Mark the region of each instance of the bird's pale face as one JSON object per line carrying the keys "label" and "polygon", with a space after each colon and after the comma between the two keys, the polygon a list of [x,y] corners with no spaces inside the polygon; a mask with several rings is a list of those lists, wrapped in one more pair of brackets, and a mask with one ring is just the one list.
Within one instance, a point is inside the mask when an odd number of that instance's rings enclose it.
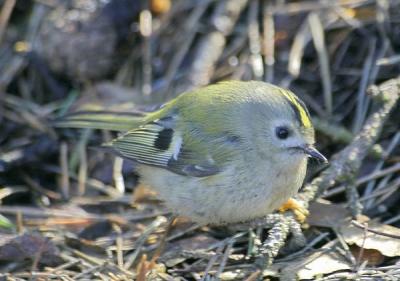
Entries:
{"label": "bird's pale face", "polygon": [[271,121],[268,125],[266,141],[269,145],[264,147],[269,147],[276,152],[275,154],[278,160],[288,161],[293,160],[300,160],[309,157],[315,158],[322,162],[326,162],[326,158],[314,147],[314,128],[305,128],[301,126],[294,120],[287,118],[278,118]]}

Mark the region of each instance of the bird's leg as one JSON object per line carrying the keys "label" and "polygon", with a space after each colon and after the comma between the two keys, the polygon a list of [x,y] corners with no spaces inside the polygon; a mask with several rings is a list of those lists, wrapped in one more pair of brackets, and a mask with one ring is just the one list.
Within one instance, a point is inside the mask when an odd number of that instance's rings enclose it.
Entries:
{"label": "bird's leg", "polygon": [[[167,237],[173,225],[174,217],[170,218],[164,235],[161,238],[161,240],[158,245],[152,258],[149,261],[146,254],[143,254],[137,266],[136,270],[138,273],[138,280],[144,280],[144,276],[154,268],[158,259],[163,251],[165,246]],[[139,239],[143,237],[146,239],[150,233],[162,224],[168,221],[163,217],[159,217],[153,222],[147,230],[142,235]],[[133,259],[126,262],[125,265],[126,267],[127,263],[131,266],[133,263],[134,259]]]}
{"label": "bird's leg", "polygon": [[162,236],[158,246],[156,249],[154,254],[151,260],[152,263],[155,263],[159,257],[160,257],[163,252],[165,248],[168,236],[170,233],[173,227],[176,222],[177,218],[176,216],[173,216],[168,219],[166,228],[164,233]]}
{"label": "bird's leg", "polygon": [[284,212],[288,211],[286,210],[291,210],[294,214],[298,222],[303,223],[305,222],[306,218],[309,214],[309,211],[305,208],[301,202],[293,198],[289,198],[288,201],[283,204],[278,210],[283,213]]}

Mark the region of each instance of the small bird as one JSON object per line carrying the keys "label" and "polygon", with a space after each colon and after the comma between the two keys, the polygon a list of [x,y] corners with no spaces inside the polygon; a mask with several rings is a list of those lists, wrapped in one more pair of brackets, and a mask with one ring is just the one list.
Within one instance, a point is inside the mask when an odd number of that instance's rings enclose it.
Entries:
{"label": "small bird", "polygon": [[328,161],[315,147],[315,134],[308,110],[302,101],[292,92],[274,85],[258,81],[226,81],[184,93],[164,105],[156,111],[141,115],[106,112],[80,112],[72,114],[59,121],[57,126],[66,127],[108,129],[126,132],[105,145],[124,158],[132,160],[136,163],[135,168],[143,182],[154,188],[165,203],[176,214],[185,216],[202,225],[219,225],[245,222],[264,217],[283,205],[286,208],[300,208],[291,198],[296,194],[302,185],[306,174],[308,156],[323,162]]}

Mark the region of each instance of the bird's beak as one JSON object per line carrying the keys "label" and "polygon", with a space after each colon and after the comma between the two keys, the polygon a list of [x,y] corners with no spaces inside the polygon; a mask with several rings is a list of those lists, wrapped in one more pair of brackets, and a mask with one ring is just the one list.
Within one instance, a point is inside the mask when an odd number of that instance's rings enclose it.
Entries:
{"label": "bird's beak", "polygon": [[304,153],[308,155],[309,157],[314,158],[324,163],[328,163],[328,161],[326,157],[322,154],[314,147],[310,145],[305,145],[300,147],[304,152]]}

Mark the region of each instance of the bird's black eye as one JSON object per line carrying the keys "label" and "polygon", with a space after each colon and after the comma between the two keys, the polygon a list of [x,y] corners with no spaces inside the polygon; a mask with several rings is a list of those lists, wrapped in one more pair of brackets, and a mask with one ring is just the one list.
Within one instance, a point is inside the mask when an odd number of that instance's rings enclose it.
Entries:
{"label": "bird's black eye", "polygon": [[286,127],[277,127],[275,132],[277,137],[280,139],[287,139],[289,136],[289,129]]}

